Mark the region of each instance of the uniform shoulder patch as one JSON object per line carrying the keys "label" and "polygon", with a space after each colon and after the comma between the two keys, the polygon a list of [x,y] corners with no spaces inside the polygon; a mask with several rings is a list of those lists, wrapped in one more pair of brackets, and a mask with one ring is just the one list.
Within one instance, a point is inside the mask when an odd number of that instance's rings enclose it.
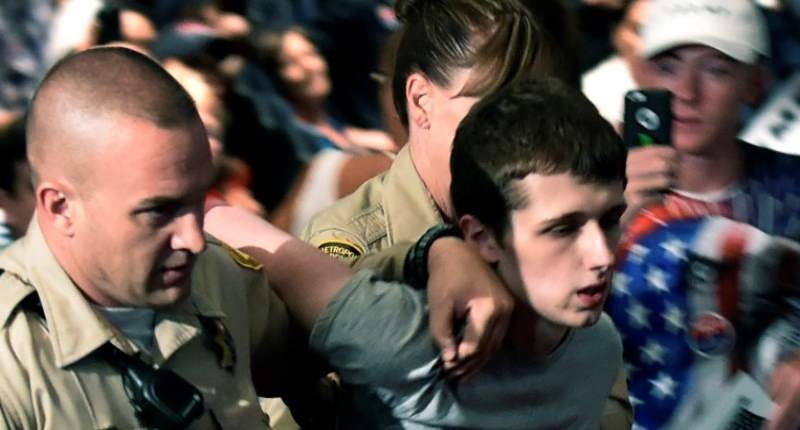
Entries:
{"label": "uniform shoulder patch", "polygon": [[321,251],[329,255],[337,258],[348,259],[359,257],[365,254],[365,250],[363,248],[352,242],[340,239],[333,239],[321,243],[318,247]]}
{"label": "uniform shoulder patch", "polygon": [[259,261],[250,255],[223,242],[221,243],[222,247],[226,250],[229,255],[236,264],[244,268],[252,270],[257,271],[261,270],[263,266]]}

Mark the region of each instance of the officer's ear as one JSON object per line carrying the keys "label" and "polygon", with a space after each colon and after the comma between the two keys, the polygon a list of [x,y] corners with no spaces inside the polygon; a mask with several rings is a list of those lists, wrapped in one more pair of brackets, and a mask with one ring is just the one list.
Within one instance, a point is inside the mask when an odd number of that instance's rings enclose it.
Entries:
{"label": "officer's ear", "polygon": [[463,216],[459,220],[459,228],[461,229],[464,239],[471,247],[477,251],[483,260],[489,264],[493,264],[498,262],[502,255],[502,249],[501,245],[497,240],[491,230],[475,217],[468,214]]}
{"label": "officer's ear", "polygon": [[76,206],[76,194],[73,188],[66,184],[58,182],[45,181],[39,184],[36,188],[37,208],[38,216],[42,217],[51,227],[65,235],[70,236],[74,233],[74,218]]}
{"label": "officer's ear", "polygon": [[433,84],[428,77],[421,73],[415,72],[410,75],[406,81],[406,89],[405,93],[406,97],[409,122],[424,130],[430,129],[430,119],[432,88]]}

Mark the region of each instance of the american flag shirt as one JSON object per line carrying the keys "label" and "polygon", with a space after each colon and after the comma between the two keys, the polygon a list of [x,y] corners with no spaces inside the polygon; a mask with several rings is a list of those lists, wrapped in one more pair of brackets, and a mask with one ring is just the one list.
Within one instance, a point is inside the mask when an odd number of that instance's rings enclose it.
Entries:
{"label": "american flag shirt", "polygon": [[[746,167],[744,179],[723,200],[708,202],[675,193],[669,193],[661,203],[643,209],[629,225],[622,239],[607,309],[622,336],[630,399],[635,411],[635,429],[683,428],[693,414],[702,412],[726,378],[738,369],[772,368],[777,357],[767,364],[757,353],[758,342],[773,323],[784,322],[798,314],[796,269],[800,260],[800,249],[795,241],[800,239],[800,164],[800,158],[744,144]],[[790,342],[781,342],[781,358],[795,348]],[[786,336],[800,337],[793,322],[794,332]]]}

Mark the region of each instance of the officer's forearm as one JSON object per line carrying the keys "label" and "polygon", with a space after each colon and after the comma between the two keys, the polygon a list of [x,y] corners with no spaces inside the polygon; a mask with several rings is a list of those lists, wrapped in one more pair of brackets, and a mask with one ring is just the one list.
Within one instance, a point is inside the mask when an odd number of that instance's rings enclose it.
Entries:
{"label": "officer's forearm", "polygon": [[234,248],[255,247],[263,249],[269,252],[273,252],[288,241],[294,239],[291,235],[274,226],[262,218],[242,208],[222,205],[214,207],[205,214],[204,221],[204,230]]}
{"label": "officer's forearm", "polygon": [[336,294],[342,289],[351,276],[351,271],[347,266],[331,258],[297,238],[291,238],[272,253],[260,248],[245,247],[244,250],[264,264],[264,270],[270,284],[284,301],[292,314],[305,330],[310,330],[317,318]]}

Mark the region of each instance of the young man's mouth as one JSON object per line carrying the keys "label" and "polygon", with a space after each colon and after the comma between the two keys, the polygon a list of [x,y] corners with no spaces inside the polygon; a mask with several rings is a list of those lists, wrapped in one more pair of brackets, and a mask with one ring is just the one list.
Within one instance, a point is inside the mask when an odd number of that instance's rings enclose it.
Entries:
{"label": "young man's mouth", "polygon": [[579,289],[577,293],[578,298],[582,305],[588,308],[592,308],[600,306],[604,302],[608,288],[608,283],[604,282],[592,286]]}

